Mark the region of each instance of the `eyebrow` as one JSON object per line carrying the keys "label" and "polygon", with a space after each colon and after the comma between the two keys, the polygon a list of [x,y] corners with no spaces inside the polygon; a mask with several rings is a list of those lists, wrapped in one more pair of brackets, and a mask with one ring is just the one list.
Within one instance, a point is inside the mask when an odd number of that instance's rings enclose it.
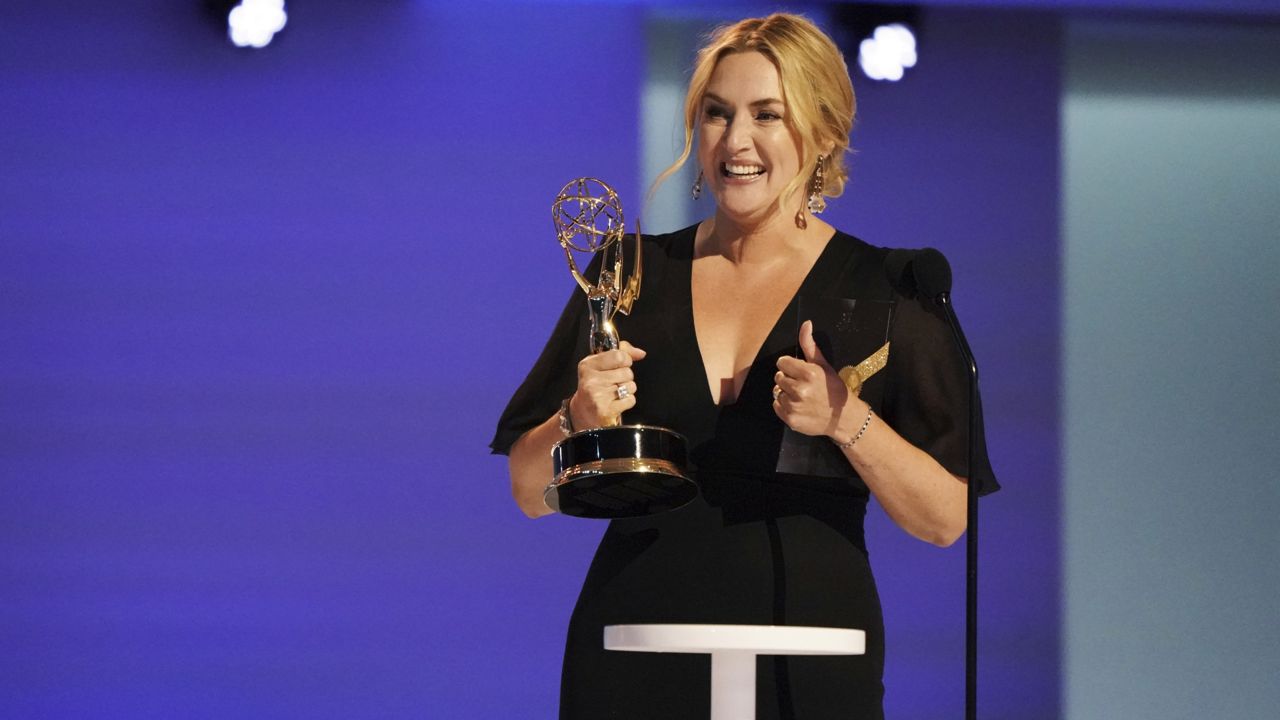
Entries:
{"label": "eyebrow", "polygon": [[[748,105],[751,107],[759,107],[777,104],[778,105],[785,105],[782,100],[775,98],[766,98],[753,101]],[[710,92],[704,93],[704,101],[709,100],[724,105],[732,105],[728,101]]]}

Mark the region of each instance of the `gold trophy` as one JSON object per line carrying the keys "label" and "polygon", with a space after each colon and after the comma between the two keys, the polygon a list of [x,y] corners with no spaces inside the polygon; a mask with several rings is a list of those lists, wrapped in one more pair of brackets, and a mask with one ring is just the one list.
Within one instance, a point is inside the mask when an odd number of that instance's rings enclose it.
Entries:
{"label": "gold trophy", "polygon": [[[604,427],[577,430],[555,445],[553,452],[553,481],[544,492],[544,502],[552,509],[566,515],[594,518],[631,517],[654,514],[681,507],[696,497],[699,489],[687,474],[687,443],[683,436],[667,428],[644,425],[622,425],[620,417],[608,418]],[[612,319],[617,311],[627,316],[639,295],[642,274],[641,237],[637,223],[633,268],[628,278],[623,281],[625,224],[617,192],[598,179],[584,177],[568,182],[556,197],[552,210],[558,240],[565,253],[571,274],[586,294],[591,325],[589,339],[592,354],[619,348],[620,341]],[[593,284],[580,272],[574,252],[600,260],[598,278]]]}

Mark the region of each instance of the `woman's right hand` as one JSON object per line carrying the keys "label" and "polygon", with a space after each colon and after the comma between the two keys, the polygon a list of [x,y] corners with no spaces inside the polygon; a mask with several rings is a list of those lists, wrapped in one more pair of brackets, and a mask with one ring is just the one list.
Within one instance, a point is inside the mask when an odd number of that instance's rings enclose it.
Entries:
{"label": "woman's right hand", "polygon": [[[607,351],[588,356],[579,362],[577,388],[570,400],[569,409],[574,428],[578,430],[608,426],[625,411],[635,406],[637,389],[631,365],[647,356],[646,352],[622,340],[619,349]],[[619,387],[625,388],[624,397],[619,399]]]}

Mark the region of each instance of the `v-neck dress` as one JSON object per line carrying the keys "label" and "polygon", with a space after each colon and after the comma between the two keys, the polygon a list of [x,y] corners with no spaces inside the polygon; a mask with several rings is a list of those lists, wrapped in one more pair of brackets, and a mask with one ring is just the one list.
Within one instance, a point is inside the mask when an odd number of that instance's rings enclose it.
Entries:
{"label": "v-neck dress", "polygon": [[[708,718],[711,665],[706,655],[634,653],[603,650],[603,628],[610,624],[695,623],[824,626],[865,630],[865,656],[759,657],[757,687],[758,718],[882,718],[884,639],[881,611],[862,533],[869,490],[850,469],[842,478],[787,474],[776,471],[785,428],[772,409],[773,376],[779,356],[798,355],[798,304],[802,296],[891,303],[889,364],[864,387],[863,396],[885,422],[952,472],[971,479],[984,494],[999,488],[986,455],[979,409],[977,452],[972,469],[966,466],[968,387],[963,364],[944,319],[928,302],[890,284],[884,263],[889,252],[837,231],[764,341],[733,404],[714,404],[694,329],[690,287],[695,227],[645,239],[642,294],[631,315],[614,318],[620,336],[649,353],[634,365],[638,400],[623,422],[666,426],[686,436],[700,497],[681,509],[653,516],[610,521],[589,569],[570,622],[562,671],[560,716],[563,720]],[[546,420],[576,388],[576,363],[586,354],[589,321],[584,296],[576,288],[541,355],[503,413],[491,448],[505,454],[520,435]]]}

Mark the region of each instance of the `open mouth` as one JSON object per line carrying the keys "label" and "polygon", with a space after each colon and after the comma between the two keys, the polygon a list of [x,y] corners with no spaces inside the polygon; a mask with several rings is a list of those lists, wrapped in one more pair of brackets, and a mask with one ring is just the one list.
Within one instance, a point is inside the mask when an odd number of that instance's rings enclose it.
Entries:
{"label": "open mouth", "polygon": [[761,165],[749,164],[721,163],[721,172],[723,176],[728,178],[747,179],[758,177],[764,173],[764,169]]}

